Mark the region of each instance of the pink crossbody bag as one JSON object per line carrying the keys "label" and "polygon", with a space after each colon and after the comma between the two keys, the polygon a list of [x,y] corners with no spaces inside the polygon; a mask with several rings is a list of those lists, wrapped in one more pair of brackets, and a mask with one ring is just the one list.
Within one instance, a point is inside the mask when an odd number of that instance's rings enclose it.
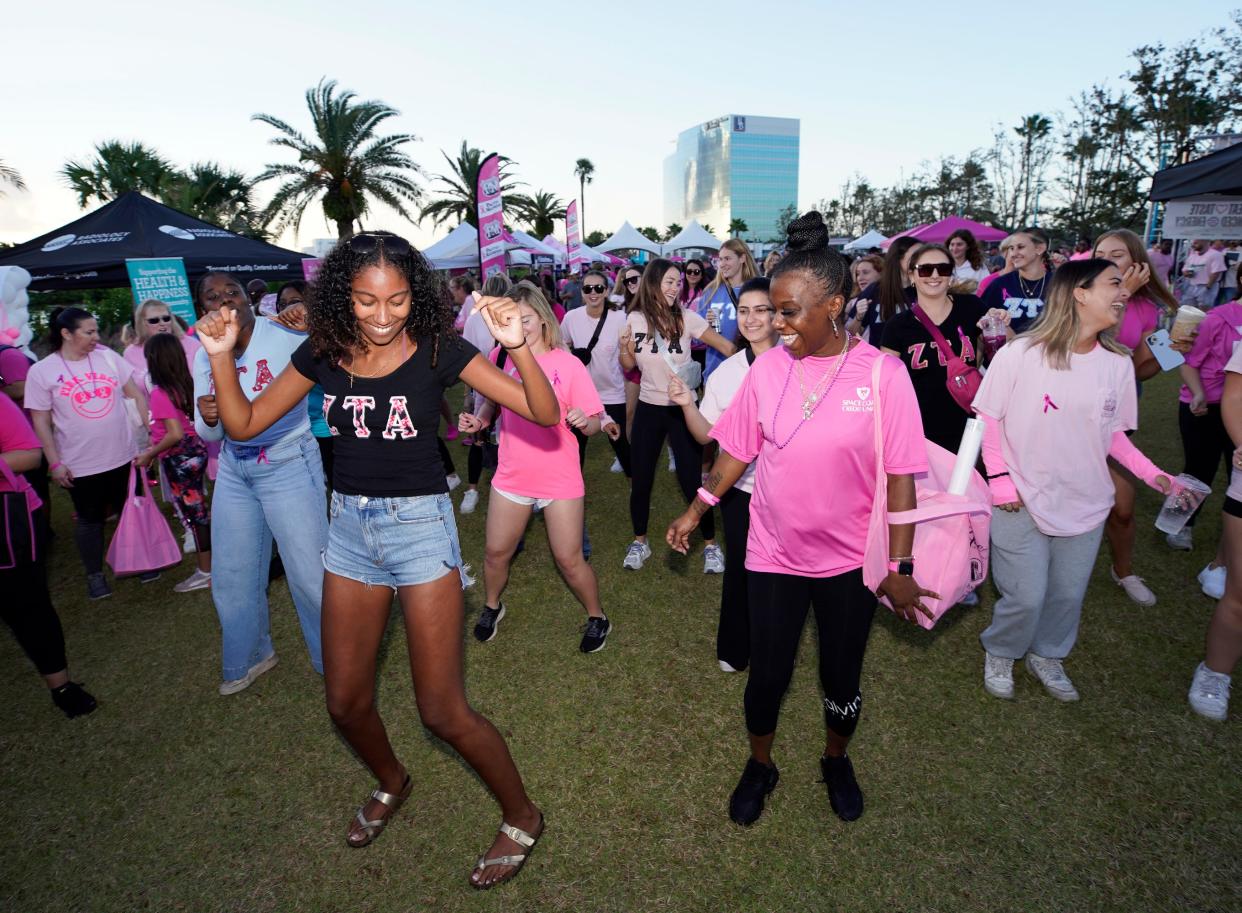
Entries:
{"label": "pink crossbody bag", "polygon": [[[940,330],[916,303],[912,309],[914,315],[933,338],[940,351],[945,356],[947,374],[946,385],[951,396],[969,415],[974,416],[972,404],[982,382],[982,374],[978,369],[966,363],[962,357],[956,355]],[[965,344],[966,337],[959,326],[958,334]]]}

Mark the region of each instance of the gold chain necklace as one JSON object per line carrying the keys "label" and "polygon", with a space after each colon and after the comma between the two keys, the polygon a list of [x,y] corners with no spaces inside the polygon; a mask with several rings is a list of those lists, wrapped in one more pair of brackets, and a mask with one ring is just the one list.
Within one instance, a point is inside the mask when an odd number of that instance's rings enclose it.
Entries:
{"label": "gold chain necklace", "polygon": [[[385,365],[368,374],[353,371],[352,368],[345,368],[350,380],[350,386],[352,390],[354,378],[372,379],[381,373],[381,370],[388,369],[388,365]],[[402,344],[401,357],[398,364],[403,363],[406,357],[406,336],[403,330],[402,335]]]}
{"label": "gold chain necklace", "polygon": [[825,373],[808,395],[805,385],[801,359],[795,359],[795,368],[802,398],[801,409],[805,420],[809,420],[822,396],[835,380],[845,361],[845,357],[849,350],[853,336],[847,332],[844,345],[837,357],[832,370]]}

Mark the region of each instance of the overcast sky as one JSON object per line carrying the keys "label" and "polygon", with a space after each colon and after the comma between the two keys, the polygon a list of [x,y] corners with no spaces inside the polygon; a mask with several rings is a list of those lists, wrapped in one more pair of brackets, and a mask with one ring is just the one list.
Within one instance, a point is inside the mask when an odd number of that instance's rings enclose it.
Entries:
{"label": "overcast sky", "polygon": [[[996,123],[1066,108],[1069,96],[1099,80],[1121,88],[1132,48],[1159,41],[1175,45],[1225,21],[1230,4],[1217,0],[963,4],[798,2],[686,4],[650,3],[339,2],[167,4],[62,0],[6,13],[0,73],[0,160],[22,172],[30,190],[0,197],[0,241],[25,241],[75,218],[81,210],[56,173],[68,159],[89,159],[94,143],[107,139],[142,140],[179,165],[210,159],[251,174],[289,154],[267,144],[274,131],[249,116],[264,111],[310,131],[303,94],[325,74],[364,98],[381,99],[401,111],[387,126],[421,137],[408,151],[431,173],[447,169],[439,151],[455,152],[462,142],[514,158],[518,178],[569,200],[578,194],[573,162],[587,156],[597,168],[585,200],[585,228],[611,232],[623,221],[662,226],[662,164],[680,130],[727,113],[801,118],[800,206],[807,209],[857,171],[879,183],[892,182],[924,160],[989,146]],[[385,212],[367,224],[402,232],[423,246],[447,232]],[[299,247],[331,235],[317,206],[285,244]]]}

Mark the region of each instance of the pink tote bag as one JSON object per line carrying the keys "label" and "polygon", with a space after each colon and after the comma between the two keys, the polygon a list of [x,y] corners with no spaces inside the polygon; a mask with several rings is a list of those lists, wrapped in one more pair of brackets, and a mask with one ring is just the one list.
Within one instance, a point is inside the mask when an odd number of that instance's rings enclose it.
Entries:
{"label": "pink tote bag", "polygon": [[[926,441],[929,472],[915,476],[917,507],[911,511],[888,513],[886,477],[883,467],[882,401],[880,375],[882,359],[875,360],[871,385],[875,392],[875,444],[877,483],[863,566],[865,584],[874,592],[888,575],[889,523],[916,523],[913,551],[916,579],[922,587],[940,594],[940,599],[924,598],[922,603],[933,613],[931,618],[915,613],[919,626],[931,629],[946,612],[987,578],[992,497],[986,483],[978,472],[972,472],[966,495],[952,495],[947,490],[957,456],[930,441]],[[891,609],[888,599],[880,600]]]}
{"label": "pink tote bag", "polygon": [[[131,466],[128,494],[118,525],[107,552],[107,561],[117,576],[135,575],[179,564],[182,556],[181,550],[155,500],[151,497],[145,473]],[[134,494],[135,479],[141,480],[141,493]]]}

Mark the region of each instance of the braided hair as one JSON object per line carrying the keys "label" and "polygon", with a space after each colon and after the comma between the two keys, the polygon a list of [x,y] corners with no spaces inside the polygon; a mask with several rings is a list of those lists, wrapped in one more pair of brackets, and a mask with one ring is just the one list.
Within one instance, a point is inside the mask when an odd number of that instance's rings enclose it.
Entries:
{"label": "braided hair", "polygon": [[824,300],[836,295],[846,296],[850,288],[851,280],[848,260],[829,247],[829,232],[818,211],[810,211],[791,222],[787,230],[787,253],[774,268],[771,276],[773,280],[788,273],[800,272],[809,274],[821,287]]}

